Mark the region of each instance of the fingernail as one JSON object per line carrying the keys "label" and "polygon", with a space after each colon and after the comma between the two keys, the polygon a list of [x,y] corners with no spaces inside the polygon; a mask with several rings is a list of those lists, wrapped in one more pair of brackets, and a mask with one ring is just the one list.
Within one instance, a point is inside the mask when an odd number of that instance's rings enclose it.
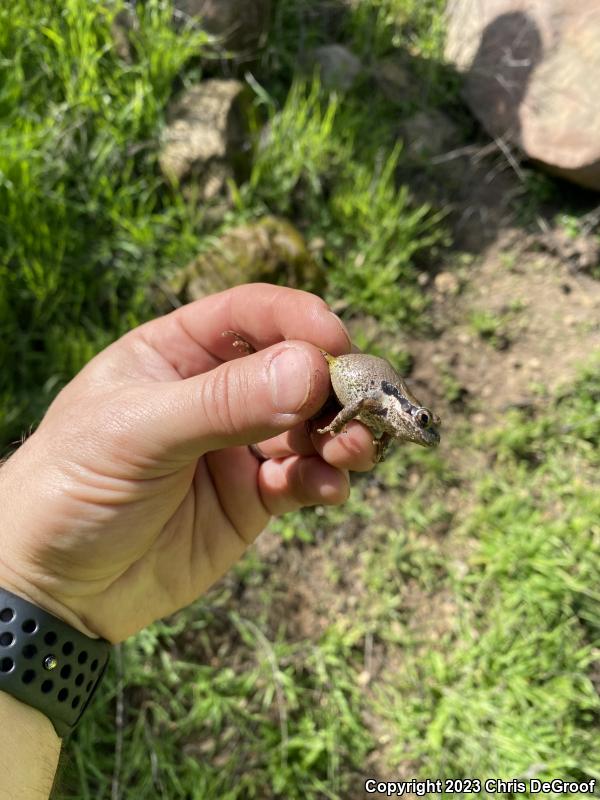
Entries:
{"label": "fingernail", "polygon": [[352,342],[350,335],[345,325],[339,317],[332,311],[328,312],[333,316],[338,324],[342,330],[348,341],[348,345],[351,346]]}
{"label": "fingernail", "polygon": [[284,413],[296,413],[303,407],[309,397],[311,377],[311,366],[307,354],[301,349],[291,346],[280,352],[271,362],[269,369],[273,402],[275,410]]}

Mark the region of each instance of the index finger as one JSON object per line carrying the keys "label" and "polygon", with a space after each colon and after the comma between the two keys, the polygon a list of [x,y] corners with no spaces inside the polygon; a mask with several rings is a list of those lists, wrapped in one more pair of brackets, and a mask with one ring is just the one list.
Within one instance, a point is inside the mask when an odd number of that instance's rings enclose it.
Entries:
{"label": "index finger", "polygon": [[226,331],[236,331],[258,351],[286,339],[304,340],[333,354],[349,353],[351,346],[350,339],[340,320],[318,296],[304,291],[262,283],[238,286],[220,293],[206,297],[182,307],[164,317],[149,322],[137,329],[138,334],[176,369],[182,378],[192,377],[235,357],[237,353],[229,338],[221,336]]}

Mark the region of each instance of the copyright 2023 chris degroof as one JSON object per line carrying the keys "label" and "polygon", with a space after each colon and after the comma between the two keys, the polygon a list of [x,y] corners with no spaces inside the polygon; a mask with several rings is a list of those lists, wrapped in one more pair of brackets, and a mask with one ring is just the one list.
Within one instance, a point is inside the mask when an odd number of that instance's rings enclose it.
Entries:
{"label": "copyright 2023 chris degroof", "polygon": [[382,781],[370,778],[365,781],[365,790],[367,794],[376,794],[391,797],[436,795],[447,794],[465,795],[479,793],[483,791],[489,794],[507,794],[554,795],[579,793],[593,795],[597,782],[595,778],[587,781],[575,781],[559,779],[545,780],[534,778],[524,780],[518,779],[503,780],[494,778],[486,779],[436,779],[393,781]]}

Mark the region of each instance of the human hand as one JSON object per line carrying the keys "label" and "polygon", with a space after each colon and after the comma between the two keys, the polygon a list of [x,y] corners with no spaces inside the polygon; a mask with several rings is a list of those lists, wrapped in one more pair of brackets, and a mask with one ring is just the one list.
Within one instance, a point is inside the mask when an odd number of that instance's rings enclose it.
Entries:
{"label": "human hand", "polygon": [[[24,596],[83,631],[116,642],[193,601],[238,560],[268,522],[269,517],[309,505],[343,503],[349,494],[348,469],[369,469],[373,462],[372,434],[359,423],[350,423],[347,436],[332,438],[309,432],[303,423],[320,409],[330,392],[329,374],[319,347],[336,354],[350,351],[351,345],[342,325],[322,300],[308,293],[255,283],[207,297],[131,331],[93,359],[57,397],[38,428],[0,470],[0,586]],[[237,331],[259,351],[242,358],[222,332]],[[266,461],[258,460],[246,445],[258,442]]]}

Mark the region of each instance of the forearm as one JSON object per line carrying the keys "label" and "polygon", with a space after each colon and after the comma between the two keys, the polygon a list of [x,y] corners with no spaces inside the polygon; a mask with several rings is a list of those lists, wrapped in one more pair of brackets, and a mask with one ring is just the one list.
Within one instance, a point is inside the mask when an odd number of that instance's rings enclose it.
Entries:
{"label": "forearm", "polygon": [[0,692],[0,800],[47,800],[51,792],[60,752],[61,741],[55,732],[50,720],[39,711],[26,705],[4,692]]}

